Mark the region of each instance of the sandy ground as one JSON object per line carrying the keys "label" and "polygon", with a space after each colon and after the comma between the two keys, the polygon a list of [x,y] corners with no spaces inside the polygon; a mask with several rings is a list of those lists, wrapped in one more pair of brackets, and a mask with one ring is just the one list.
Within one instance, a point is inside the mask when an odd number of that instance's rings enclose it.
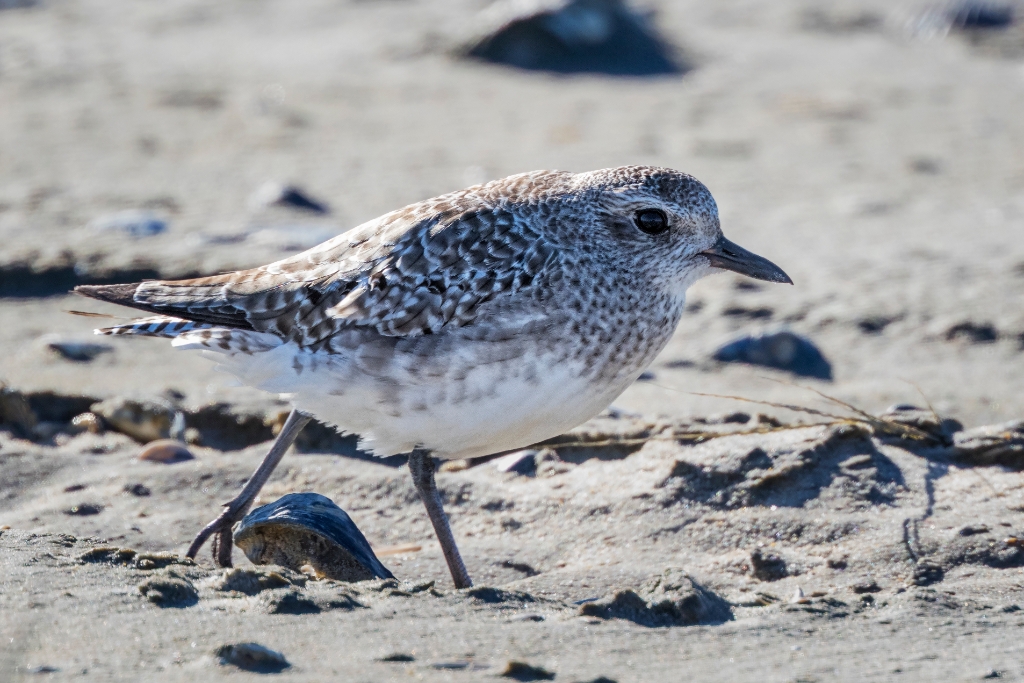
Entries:
{"label": "sandy ground", "polygon": [[[634,385],[615,404],[635,414],[687,419],[753,407],[685,392],[723,393],[816,406],[821,402],[778,370],[711,362],[712,350],[737,335],[785,327],[810,338],[832,363],[835,381],[799,380],[876,413],[895,403],[925,403],[971,427],[1024,417],[1024,155],[1024,43],[1019,26],[997,35],[914,36],[905,28],[927,5],[882,3],[651,3],[659,30],[680,49],[691,70],[682,76],[645,79],[545,75],[457,60],[449,52],[485,5],[474,1],[135,3],[54,0],[0,13],[0,379],[15,389],[106,396],[182,394],[190,407],[218,400],[272,411],[273,400],[227,384],[204,360],[151,340],[112,340],[114,349],[87,363],[64,360],[45,349],[47,333],[85,339],[94,321],[64,314],[69,309],[124,313],[60,294],[82,278],[175,276],[261,265],[399,206],[474,182],[536,168],[583,170],[634,163],[664,165],[691,172],[713,189],[728,237],[784,266],[798,285],[749,287],[726,275],[699,282],[677,336],[652,368],[654,379]],[[419,542],[423,551],[383,559],[405,582],[435,581],[438,594],[352,588],[361,608],[332,607],[318,581],[300,589],[320,601],[319,614],[267,614],[266,596],[224,595],[205,556],[200,567],[149,570],[77,560],[97,544],[181,553],[192,534],[243,481],[266,446],[224,452],[198,446],[195,461],[166,466],[136,461],[138,443],[109,433],[40,443],[0,436],[2,553],[0,671],[13,675],[105,679],[245,677],[211,655],[222,644],[252,639],[284,653],[293,666],[281,673],[296,680],[476,679],[497,675],[511,658],[546,668],[562,680],[978,680],[994,671],[1005,678],[1021,677],[1018,629],[1024,580],[1017,562],[960,546],[1003,548],[1024,530],[1019,472],[952,463],[950,454],[873,441],[871,466],[840,466],[851,454],[827,448],[829,465],[791,475],[806,491],[730,504],[678,488],[692,476],[674,466],[691,448],[655,442],[627,457],[591,458],[548,477],[514,477],[484,466],[441,475],[457,532],[477,583],[522,593],[495,603],[452,591],[404,470],[333,455],[289,457],[263,497],[316,489],[345,507],[376,546]],[[670,568],[680,568],[731,606],[725,623],[660,628],[579,613],[573,602],[633,588]],[[324,217],[252,208],[248,198],[268,179],[295,183],[333,209]],[[184,571],[200,595],[192,606],[160,608],[135,588],[154,572]],[[169,223],[165,234],[137,239],[91,227],[92,220],[125,209],[149,209]],[[787,559],[787,575],[765,581],[752,574],[750,554],[763,545]],[[941,580],[914,578],[923,557],[942,568]],[[85,503],[103,508],[92,516],[64,513]],[[377,662],[388,653],[410,654],[408,663]],[[136,482],[152,490],[145,498],[123,492]],[[849,586],[872,581],[880,590],[855,593]],[[708,487],[731,491],[743,474]],[[797,585],[811,599],[790,604]],[[742,456],[751,446],[722,439]],[[909,519],[921,538],[904,539]]]}

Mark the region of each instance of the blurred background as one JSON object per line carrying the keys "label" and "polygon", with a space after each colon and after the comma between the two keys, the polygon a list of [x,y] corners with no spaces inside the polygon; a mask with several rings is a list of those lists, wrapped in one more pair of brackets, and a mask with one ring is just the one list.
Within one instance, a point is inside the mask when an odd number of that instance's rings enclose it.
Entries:
{"label": "blurred background", "polygon": [[0,380],[21,390],[110,395],[177,391],[191,402],[260,400],[246,389],[232,387],[196,354],[173,352],[165,340],[103,340],[88,335],[98,321],[66,314],[72,308],[130,317],[131,313],[65,294],[75,284],[191,276],[255,266],[287,256],[402,205],[487,180],[534,169],[588,170],[630,164],[664,165],[692,173],[712,188],[729,238],[783,266],[797,286],[771,286],[721,275],[695,285],[679,333],[648,373],[616,403],[623,409],[652,414],[707,415],[752,407],[685,393],[696,391],[820,406],[819,398],[792,383],[810,386],[876,413],[895,403],[930,404],[970,425],[1024,417],[1024,5],[993,3],[589,0],[512,3],[471,0],[254,0],[135,2],[120,0],[0,0]]}

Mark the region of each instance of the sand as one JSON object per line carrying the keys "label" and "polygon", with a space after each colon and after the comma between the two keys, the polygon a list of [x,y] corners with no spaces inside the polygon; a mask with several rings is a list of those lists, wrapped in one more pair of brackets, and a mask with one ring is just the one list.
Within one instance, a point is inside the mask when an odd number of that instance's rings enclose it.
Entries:
{"label": "sand", "polygon": [[[989,34],[924,35],[906,30],[925,5],[874,3],[644,3],[691,68],[685,75],[643,79],[549,75],[460,60],[450,54],[484,8],[480,2],[189,3],[53,2],[0,11],[0,379],[13,390],[96,397],[177,395],[190,410],[217,400],[264,417],[282,409],[276,400],[230,384],[204,360],[155,340],[117,340],[92,362],[70,362],[45,348],[52,339],[87,340],[96,321],[66,314],[70,308],[122,315],[126,312],[62,294],[75,282],[218,272],[270,262],[398,206],[475,182],[537,168],[583,170],[634,163],[671,166],[692,173],[712,188],[730,239],[781,264],[797,286],[755,286],[724,274],[697,284],[676,337],[642,381],[615,402],[622,412],[697,429],[695,420],[735,411],[766,412],[790,423],[810,416],[687,393],[737,394],[761,400],[826,407],[807,385],[877,414],[893,403],[927,404],[970,428],[1024,418],[1024,243],[1019,239],[1024,218],[1024,78],[1019,27]],[[219,662],[219,647],[250,640],[282,653],[291,665],[278,675],[299,680],[477,680],[501,674],[513,659],[544,669],[560,680],[972,680],[1022,677],[1019,637],[1024,581],[1012,539],[1024,536],[1022,476],[1013,466],[971,466],[948,447],[861,436],[806,457],[792,444],[825,437],[799,431],[712,440],[700,447],[654,438],[637,450],[572,459],[532,477],[501,473],[486,464],[440,475],[455,528],[476,584],[506,591],[476,595],[453,591],[405,469],[330,453],[289,455],[264,493],[264,503],[291,491],[317,490],[346,509],[375,547],[420,544],[421,551],[382,557],[400,585],[344,587],[320,581],[248,595],[215,590],[221,576],[203,552],[199,565],[147,569],[78,559],[96,546],[182,554],[191,536],[246,479],[267,445],[194,446],[195,460],[167,465],[137,461],[140,443],[117,432],[29,440],[8,425],[0,435],[0,563],[0,670],[5,678],[160,679],[259,676]],[[684,573],[728,608],[728,619],[689,625],[646,625],[572,603],[641,588],[667,570]],[[831,383],[709,358],[734,336],[783,328],[813,340],[833,366]],[[332,208],[325,217],[253,205],[249,198],[266,181],[292,182]],[[168,223],[162,235],[135,238],[95,227],[94,220],[124,210],[147,210]],[[137,588],[151,578],[194,585],[195,603],[161,607]],[[758,447],[786,474],[768,495],[741,459]],[[317,613],[272,614],[286,592]],[[757,553],[782,558],[786,571],[758,570]],[[702,479],[703,467],[727,473]],[[149,496],[124,491],[139,483]]]}

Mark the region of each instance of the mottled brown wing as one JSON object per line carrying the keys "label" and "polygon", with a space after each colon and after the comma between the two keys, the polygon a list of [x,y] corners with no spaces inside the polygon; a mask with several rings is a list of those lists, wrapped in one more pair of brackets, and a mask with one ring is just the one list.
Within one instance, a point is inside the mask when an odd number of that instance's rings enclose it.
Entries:
{"label": "mottled brown wing", "polygon": [[412,336],[435,333],[447,325],[461,326],[473,322],[482,304],[501,294],[529,287],[555,253],[537,228],[518,218],[513,211],[469,200],[459,202],[450,197],[390,214],[298,255],[260,268],[199,279],[77,288],[82,294],[140,309],[206,323],[271,333],[304,346],[314,345],[351,326],[368,326],[387,336]]}

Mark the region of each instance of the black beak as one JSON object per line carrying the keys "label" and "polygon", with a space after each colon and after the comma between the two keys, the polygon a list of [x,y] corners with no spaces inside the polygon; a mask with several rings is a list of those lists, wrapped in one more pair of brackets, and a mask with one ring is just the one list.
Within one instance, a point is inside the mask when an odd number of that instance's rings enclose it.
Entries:
{"label": "black beak", "polygon": [[794,284],[789,276],[780,268],[769,260],[748,251],[722,236],[712,248],[699,253],[707,258],[713,267],[736,272],[753,278],[772,282]]}

